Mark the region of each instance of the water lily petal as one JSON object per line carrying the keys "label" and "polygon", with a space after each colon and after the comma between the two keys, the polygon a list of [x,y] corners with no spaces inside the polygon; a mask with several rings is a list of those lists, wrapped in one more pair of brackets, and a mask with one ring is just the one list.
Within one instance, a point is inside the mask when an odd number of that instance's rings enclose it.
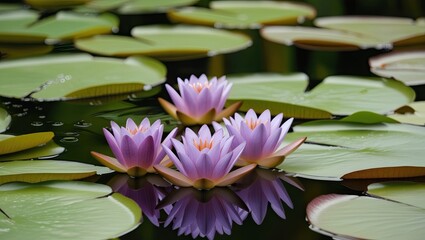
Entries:
{"label": "water lily petal", "polygon": [[120,147],[113,135],[107,130],[105,129],[103,129],[104,134],[110,148],[117,159],[120,163],[120,164],[124,166],[125,160]]}
{"label": "water lily petal", "polygon": [[143,142],[142,142],[138,148],[137,155],[137,161],[136,165],[142,168],[147,169],[153,165],[155,160],[156,150],[153,137],[151,136],[147,136]]}
{"label": "water lily petal", "polygon": [[244,176],[254,169],[257,165],[255,164],[249,164],[249,165],[239,168],[231,172],[217,182],[216,186],[226,186],[230,185]]}
{"label": "water lily petal", "polygon": [[224,118],[226,118],[233,114],[234,113],[241,107],[243,102],[241,101],[239,101],[232,104],[217,114],[215,118],[213,119],[216,121],[220,121]]}
{"label": "water lily petal", "polygon": [[[171,148],[172,142],[171,144],[171,139],[175,137],[177,133],[177,128],[174,128],[167,136],[162,143],[163,144],[169,148]],[[165,158],[166,154],[162,147],[161,148],[158,153],[154,161],[155,162],[154,165],[158,164]],[[159,143],[158,146],[161,146]]]}
{"label": "water lily petal", "polygon": [[256,161],[261,159],[263,154],[263,147],[267,139],[266,128],[264,124],[260,124],[253,131],[251,136],[247,142],[246,147],[243,152],[241,157],[247,161]]}
{"label": "water lily petal", "polygon": [[279,128],[283,119],[283,114],[281,113],[277,115],[272,119],[271,124],[271,129],[275,129]]}
{"label": "water lily petal", "polygon": [[266,141],[263,146],[263,150],[264,156],[269,156],[273,154],[277,149],[281,143],[279,141],[281,134],[281,132],[279,131],[272,131],[270,135]]}
{"label": "water lily petal", "polygon": [[124,173],[126,172],[126,168],[118,162],[118,160],[109,156],[99,153],[92,151],[91,154],[93,157],[105,166],[110,168],[118,172]]}
{"label": "water lily petal", "polygon": [[167,84],[165,86],[168,93],[172,101],[176,107],[178,109],[181,111],[185,111],[185,112],[189,111],[189,108],[188,110],[184,100],[184,95],[180,96],[175,89],[171,86]]}
{"label": "water lily petal", "polygon": [[172,183],[178,186],[185,187],[189,187],[193,185],[193,182],[188,178],[181,173],[177,171],[171,169],[160,165],[156,165],[155,164],[154,169],[159,173],[165,178]]}
{"label": "water lily petal", "polygon": [[274,153],[274,156],[287,156],[297,149],[302,143],[304,143],[307,138],[305,137],[303,138],[301,138],[287,145],[283,148]]}
{"label": "water lily petal", "polygon": [[175,105],[174,105],[162,98],[158,98],[158,100],[160,104],[163,108],[169,115],[175,119],[178,119],[177,114],[177,109]]}
{"label": "water lily petal", "polygon": [[286,121],[285,122],[281,127],[281,135],[279,139],[279,142],[282,142],[283,138],[285,137],[291,126],[293,121],[293,118],[291,118]]}

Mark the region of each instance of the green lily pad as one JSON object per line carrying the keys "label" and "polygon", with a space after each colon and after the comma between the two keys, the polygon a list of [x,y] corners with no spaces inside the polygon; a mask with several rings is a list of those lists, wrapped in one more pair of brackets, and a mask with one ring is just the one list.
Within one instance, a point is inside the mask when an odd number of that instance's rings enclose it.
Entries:
{"label": "green lily pad", "polygon": [[[8,154],[0,155],[0,162],[4,161],[19,160],[24,160],[42,158],[51,158],[56,156],[64,152],[65,148],[62,147],[58,145],[52,140],[44,144],[35,147]],[[0,134],[0,138],[1,140],[1,136]]]}
{"label": "green lily pad", "polygon": [[35,237],[39,239],[110,239],[118,237],[133,229],[139,225],[141,218],[141,210],[135,202],[117,193],[113,193],[109,186],[85,182],[58,181],[52,182],[35,184],[17,183],[11,183],[0,186],[0,199],[1,205],[0,220],[0,238],[5,239],[30,239]]}
{"label": "green lily pad", "polygon": [[6,131],[9,126],[9,125],[11,121],[11,117],[5,109],[1,108],[0,109],[0,133]]}
{"label": "green lily pad", "polygon": [[420,101],[416,102],[413,102],[401,108],[396,110],[394,114],[388,115],[388,117],[390,117],[400,122],[418,125],[425,125],[425,101]]}
{"label": "green lily pad", "polygon": [[25,0],[25,3],[35,8],[40,9],[59,9],[72,7],[88,3],[89,2],[93,0],[68,0],[64,1],[50,0]]}
{"label": "green lily pad", "polygon": [[349,195],[342,195],[332,194],[320,196],[308,204],[307,209],[307,217],[309,222],[314,226],[311,228],[327,235],[352,239],[422,239],[425,233],[425,229],[419,226],[425,225],[425,206],[423,200],[425,196],[425,183],[401,182],[392,182],[390,183],[381,183],[373,184],[368,186],[368,193],[377,197]]}
{"label": "green lily pad", "polygon": [[106,167],[102,167],[88,164],[70,161],[52,160],[26,160],[24,161],[16,161],[0,162],[0,184],[8,182],[14,182],[16,181],[32,183],[53,180],[72,180],[85,178],[90,176],[110,173],[113,171]]}
{"label": "green lily pad", "polygon": [[23,9],[24,7],[24,6],[20,4],[6,3],[0,3],[0,12],[4,12],[9,11]]}
{"label": "green lily pad", "polygon": [[33,44],[0,44],[0,59],[18,58],[39,55],[47,54],[53,50],[53,46],[49,45]]}
{"label": "green lily pad", "polygon": [[180,7],[190,5],[199,1],[197,0],[157,0],[153,1],[141,0],[131,0],[126,2],[117,9],[118,13],[123,14],[138,14],[142,13],[161,12],[165,12],[172,8]]}
{"label": "green lily pad", "polygon": [[11,135],[0,134],[0,155],[13,153],[28,149],[33,148],[46,143],[53,139],[55,133],[51,132],[39,132],[37,133],[33,133],[15,136]]}
{"label": "green lily pad", "polygon": [[387,178],[397,178],[421,176],[425,176],[425,164],[423,160],[425,145],[425,128],[416,126],[390,123],[372,124],[364,124],[346,121],[329,120],[325,121],[316,121],[303,124],[294,127],[294,132],[287,135],[287,142],[302,136],[307,136],[307,142],[289,156],[285,160],[278,168],[301,177],[324,180]]}
{"label": "green lily pad", "polygon": [[407,85],[418,85],[425,84],[425,51],[413,51],[409,52],[394,52],[377,56],[370,59],[369,64],[373,73],[380,76],[387,77],[391,77],[401,81]]}
{"label": "green lily pad", "polygon": [[342,51],[343,50],[354,50],[371,48],[382,49],[392,48],[394,46],[402,46],[416,44],[425,44],[425,28],[418,23],[408,18],[385,17],[376,16],[364,17],[358,17],[344,16],[342,17],[330,17],[316,18],[315,25],[323,28],[273,26],[264,28],[260,33],[264,38],[281,44],[290,45],[294,44],[301,47],[309,49]]}
{"label": "green lily pad", "polygon": [[234,84],[229,96],[229,103],[242,100],[244,103],[240,109],[245,111],[252,108],[258,112],[261,112],[269,108],[273,114],[284,113],[286,117],[307,118],[329,118],[333,115],[348,115],[360,111],[369,111],[384,114],[412,101],[415,97],[414,91],[410,88],[397,81],[386,79],[350,76],[334,76],[328,77],[312,90],[304,93],[307,86],[308,77],[301,73],[286,75],[278,74],[265,73],[261,74],[254,74],[239,76],[229,76],[228,80]]}
{"label": "green lily pad", "polygon": [[105,58],[93,57],[87,54],[64,54],[62,55],[51,55],[26,59],[5,61],[0,63],[0,80],[2,87],[0,91],[0,95],[8,97],[21,98],[26,98],[30,97],[40,100],[61,100],[102,96],[128,93],[142,90],[161,83],[165,81],[165,75],[166,71],[165,66],[156,60],[144,57],[131,57],[124,60],[109,58]]}
{"label": "green lily pad", "polygon": [[135,38],[120,36],[115,36],[101,35],[86,39],[81,39],[76,41],[75,46],[81,50],[97,54],[109,56],[124,56],[137,55],[141,54],[156,57],[165,60],[174,60],[195,58],[227,53],[234,52],[249,47],[252,43],[250,39],[244,35],[207,27],[180,25],[175,26],[159,25],[153,25],[149,26],[142,26],[133,28],[131,33]]}
{"label": "green lily pad", "polygon": [[214,1],[210,3],[210,9],[190,7],[173,10],[168,12],[168,16],[172,21],[190,24],[198,24],[217,27],[226,28],[254,29],[259,28],[264,25],[289,24],[296,24],[304,21],[305,18],[311,19],[315,17],[316,13],[314,8],[304,4],[291,3],[287,2],[259,1]]}
{"label": "green lily pad", "polygon": [[0,16],[0,42],[7,43],[55,43],[59,41],[63,41],[100,34],[110,33],[118,24],[116,17],[110,14],[103,14],[99,16],[92,16],[68,12],[60,12],[53,16],[42,19],[38,21],[39,15],[37,12],[29,10],[20,10],[6,13]]}

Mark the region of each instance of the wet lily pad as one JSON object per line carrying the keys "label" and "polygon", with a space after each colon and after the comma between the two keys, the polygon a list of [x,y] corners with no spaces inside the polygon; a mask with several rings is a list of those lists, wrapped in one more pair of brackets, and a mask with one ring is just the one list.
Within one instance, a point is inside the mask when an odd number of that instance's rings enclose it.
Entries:
{"label": "wet lily pad", "polygon": [[270,109],[274,115],[283,112],[286,117],[306,118],[329,118],[333,115],[348,115],[360,111],[369,111],[384,114],[389,112],[414,100],[415,94],[413,90],[399,82],[394,80],[351,76],[332,76],[325,79],[320,84],[310,91],[304,92],[308,83],[308,78],[305,74],[299,73],[285,75],[268,73],[237,76],[229,76],[228,80],[234,84],[229,97],[230,102],[243,100],[243,104],[240,110],[246,110],[252,108],[259,112]]}
{"label": "wet lily pad", "polygon": [[68,41],[77,38],[90,36],[98,34],[103,34],[112,32],[118,26],[118,21],[116,17],[110,14],[104,14],[97,16],[93,16],[67,12],[60,12],[53,16],[42,19],[38,21],[39,15],[37,12],[30,10],[20,10],[5,13],[0,16],[0,42],[9,43],[55,43],[59,41]]}
{"label": "wet lily pad", "polygon": [[165,12],[171,8],[181,7],[193,4],[199,1],[197,0],[157,0],[153,1],[141,0],[129,0],[131,1],[126,1],[123,5],[118,8],[117,12],[121,14],[135,14],[155,12]]}
{"label": "wet lily pad", "polygon": [[[51,158],[56,156],[64,152],[65,148],[62,147],[58,145],[52,140],[44,144],[35,147],[8,154],[0,155],[0,162],[4,161],[19,160],[38,159]],[[0,135],[0,140],[2,136],[3,135]]]}
{"label": "wet lily pad", "polygon": [[55,133],[51,132],[39,132],[37,133],[33,133],[15,136],[11,135],[0,134],[0,155],[13,153],[28,149],[33,148],[46,143],[53,139]]}
{"label": "wet lily pad", "polygon": [[72,180],[85,178],[93,175],[111,173],[113,171],[106,167],[102,167],[78,162],[55,160],[28,160],[24,161],[16,161],[0,162],[0,184],[17,181],[24,182],[30,182],[32,183],[53,180]]}
{"label": "wet lily pad", "polygon": [[174,60],[196,58],[234,52],[251,46],[251,40],[244,35],[207,27],[182,25],[173,26],[163,25],[152,25],[150,26],[142,26],[133,28],[131,32],[134,38],[122,36],[97,36],[90,38],[76,41],[75,46],[82,50],[97,54],[109,56],[115,56],[146,55],[155,57],[166,60]]}
{"label": "wet lily pad", "polygon": [[371,124],[364,124],[357,122],[330,120],[316,121],[299,125],[294,127],[294,132],[287,135],[287,141],[303,136],[307,136],[307,143],[304,144],[286,159],[278,168],[304,178],[326,180],[388,178],[412,177],[425,175],[425,164],[423,160],[423,154],[425,154],[425,128],[417,126],[391,123]]}
{"label": "wet lily pad", "polygon": [[18,58],[23,57],[24,57],[47,54],[53,50],[53,46],[49,45],[33,44],[0,44],[0,59]]}
{"label": "wet lily pad", "polygon": [[372,48],[380,49],[391,48],[394,46],[401,46],[424,43],[425,28],[411,19],[405,18],[370,16],[358,17],[345,16],[331,17],[316,18],[315,25],[323,28],[299,27],[285,27],[277,26],[267,27],[261,31],[261,35],[266,39],[275,42],[287,45],[295,44],[308,49],[329,50],[334,50],[338,51],[345,50],[354,50]]}
{"label": "wet lily pad", "polygon": [[25,0],[25,4],[26,3],[35,8],[42,9],[59,9],[72,7],[84,4],[89,2],[93,0],[68,0],[64,1],[50,0]]}
{"label": "wet lily pad", "polygon": [[0,63],[0,80],[2,87],[0,91],[0,95],[8,97],[19,98],[34,98],[40,100],[61,100],[102,96],[128,93],[142,90],[147,87],[158,85],[165,81],[165,75],[166,71],[165,66],[156,60],[144,57],[133,57],[122,60],[118,59],[93,57],[87,54],[65,54],[61,55],[50,55],[26,59],[5,61]]}
{"label": "wet lily pad", "polygon": [[58,181],[37,184],[11,183],[0,186],[0,196],[1,208],[0,217],[1,221],[0,228],[0,238],[5,239],[28,239],[36,237],[40,239],[93,239],[111,239],[124,234],[139,225],[141,218],[141,211],[135,202],[117,193],[112,193],[111,189],[105,185],[83,182],[63,182]]}
{"label": "wet lily pad", "polygon": [[345,195],[332,194],[320,196],[308,204],[307,209],[307,217],[310,223],[314,226],[311,228],[327,235],[346,238],[361,239],[422,239],[425,232],[424,228],[419,227],[425,225],[425,206],[423,200],[425,196],[425,183],[401,182],[391,182],[389,183],[377,183],[368,186],[368,194],[374,195],[371,197],[367,196]]}
{"label": "wet lily pad", "polygon": [[425,101],[419,101],[417,102],[413,102],[407,105],[396,110],[394,114],[388,115],[388,117],[390,117],[400,122],[418,125],[425,125]]}
{"label": "wet lily pad", "polygon": [[305,18],[311,19],[315,17],[316,14],[315,9],[307,5],[303,4],[284,2],[262,1],[214,1],[210,3],[210,9],[190,7],[173,10],[168,12],[168,16],[172,21],[190,24],[198,24],[231,29],[237,28],[246,29],[250,28],[253,29],[266,25],[287,24],[296,24],[304,21]]}
{"label": "wet lily pad", "polygon": [[377,56],[370,59],[369,64],[373,73],[380,76],[387,77],[391,77],[401,81],[407,85],[418,85],[425,84],[425,51],[412,51],[408,52],[394,52]]}
{"label": "wet lily pad", "polygon": [[11,117],[5,109],[1,108],[0,109],[0,133],[6,131],[11,121]]}

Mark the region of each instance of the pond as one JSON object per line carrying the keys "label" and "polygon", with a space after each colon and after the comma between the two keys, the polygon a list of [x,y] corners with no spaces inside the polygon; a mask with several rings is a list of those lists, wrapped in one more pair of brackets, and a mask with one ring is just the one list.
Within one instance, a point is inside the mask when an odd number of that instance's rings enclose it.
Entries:
{"label": "pond", "polygon": [[[425,94],[423,75],[425,71],[423,3],[419,1],[377,1],[369,3],[305,0],[292,3],[259,1],[158,1],[156,5],[141,1],[71,1],[70,5],[59,6],[53,1],[28,1],[6,1],[17,5],[0,4],[0,108],[0,162],[0,192],[0,238],[20,239],[35,235],[36,239],[60,238],[65,239],[257,239],[270,238],[319,240],[335,238],[384,239],[389,235],[394,239],[401,235],[409,239],[420,239],[424,230],[413,231],[425,221],[421,200],[424,194],[425,166],[421,158],[425,144],[423,105]],[[124,127],[129,117],[139,124],[146,116],[152,124],[159,119],[164,126],[164,137],[176,128],[178,138],[185,134],[186,124],[197,133],[201,125],[179,115],[175,118],[159,99],[174,100],[166,86],[178,90],[177,78],[188,79],[193,75],[200,78],[203,73],[209,78],[225,76],[232,86],[225,109],[239,101],[244,102],[237,112],[243,116],[251,108],[259,115],[268,108],[273,117],[283,112],[284,121],[295,118],[283,145],[307,136],[307,141],[277,165],[257,167],[230,185],[201,190],[191,187],[180,187],[161,172],[134,177],[103,167],[92,152],[114,156],[103,131],[111,131],[111,120]],[[6,142],[8,137],[40,132],[43,134]],[[34,162],[56,161],[56,165],[29,166]],[[201,141],[196,147],[200,150],[213,147]],[[375,18],[350,18],[350,15],[373,15]],[[379,219],[380,211],[395,213]],[[82,166],[67,165],[61,161],[86,164]],[[259,120],[248,126],[252,129],[263,123]],[[391,53],[407,52],[406,59]],[[401,19],[386,18],[381,21],[378,16],[393,16]],[[348,19],[326,18],[331,16],[344,16]]]}

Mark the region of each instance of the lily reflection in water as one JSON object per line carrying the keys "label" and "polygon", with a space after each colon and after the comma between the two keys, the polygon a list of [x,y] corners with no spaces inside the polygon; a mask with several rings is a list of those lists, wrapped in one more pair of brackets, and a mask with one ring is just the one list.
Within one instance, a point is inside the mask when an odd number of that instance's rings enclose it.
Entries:
{"label": "lily reflection in water", "polygon": [[241,225],[243,220],[241,214],[248,211],[247,207],[241,199],[232,191],[229,188],[217,187],[207,191],[190,188],[180,188],[165,197],[157,208],[164,208],[173,206],[164,225],[166,227],[171,225],[173,229],[178,229],[178,235],[190,235],[194,238],[198,237],[206,237],[213,240],[216,233],[223,235],[224,234],[230,235],[233,222],[237,224]]}
{"label": "lily reflection in water", "polygon": [[284,182],[288,183],[302,190],[304,189],[301,184],[294,178],[290,178],[283,172],[276,171],[269,169],[256,168],[254,171],[239,181],[234,190],[238,196],[242,199],[249,209],[249,212],[241,212],[242,217],[245,219],[250,212],[255,223],[259,225],[262,223],[266,215],[269,203],[274,212],[280,217],[284,219],[286,218],[284,209],[283,202],[292,209],[293,205],[289,195],[284,185]]}
{"label": "lily reflection in water", "polygon": [[[148,218],[150,222],[156,226],[159,226],[160,220],[160,209],[155,208],[161,200],[165,197],[167,193],[171,192],[173,188],[171,184],[162,179],[159,175],[153,174],[148,174],[142,177],[137,178],[133,178],[125,174],[117,174],[107,183],[114,191],[122,194],[130,198],[136,202],[140,207],[144,216]],[[171,211],[171,206],[163,208],[167,214]]]}

